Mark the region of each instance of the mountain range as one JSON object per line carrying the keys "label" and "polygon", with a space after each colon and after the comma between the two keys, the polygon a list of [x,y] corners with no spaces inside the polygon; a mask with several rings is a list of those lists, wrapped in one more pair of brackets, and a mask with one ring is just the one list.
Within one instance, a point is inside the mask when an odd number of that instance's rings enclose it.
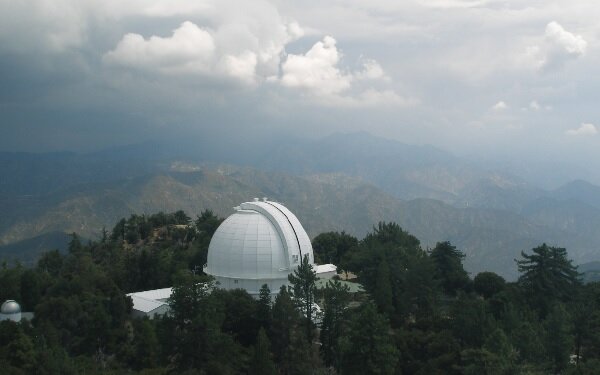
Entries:
{"label": "mountain range", "polygon": [[112,228],[116,221],[133,213],[141,214],[182,209],[193,216],[208,208],[225,217],[242,201],[265,196],[283,203],[296,213],[312,238],[325,230],[343,230],[361,238],[379,221],[395,221],[422,241],[425,248],[434,246],[437,241],[450,241],[467,254],[465,266],[472,273],[491,270],[513,280],[517,275],[514,259],[542,242],[567,248],[569,255],[576,263],[598,260],[600,256],[600,188],[582,180],[572,181],[554,190],[544,190],[511,173],[485,168],[433,147],[408,145],[362,133],[333,135],[319,140],[282,140],[258,147],[249,147],[238,155],[223,156],[227,152],[212,145],[210,156],[202,149],[148,143],[87,154],[62,153],[42,154],[0,153],[0,258],[29,261],[46,248],[64,246],[68,238],[64,233],[76,232],[86,238],[96,238],[103,227]]}

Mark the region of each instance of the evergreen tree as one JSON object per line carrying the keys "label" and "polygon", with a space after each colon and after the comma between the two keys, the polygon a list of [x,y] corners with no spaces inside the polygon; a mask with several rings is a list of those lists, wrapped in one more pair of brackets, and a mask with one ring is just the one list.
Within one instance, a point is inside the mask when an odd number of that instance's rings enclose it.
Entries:
{"label": "evergreen tree", "polygon": [[261,327],[265,328],[268,331],[270,328],[272,320],[272,309],[271,292],[267,284],[263,284],[259,292],[259,298],[257,302],[257,319]]}
{"label": "evergreen tree", "polygon": [[181,275],[173,288],[173,292],[169,302],[171,308],[174,332],[173,331],[175,345],[172,349],[171,360],[179,372],[191,369],[199,369],[209,373],[233,372],[240,367],[240,349],[231,336],[225,334],[220,330],[224,320],[223,307],[217,298],[209,293],[211,285],[204,279],[188,273]]}
{"label": "evergreen tree", "polygon": [[552,370],[555,374],[559,374],[568,366],[569,362],[573,339],[570,333],[571,329],[570,320],[568,313],[562,304],[557,304],[552,307],[544,324],[546,332],[545,343],[546,352],[550,360]]}
{"label": "evergreen tree", "polygon": [[404,318],[414,319],[418,323],[432,322],[435,318],[437,313],[439,296],[441,293],[439,282],[435,279],[434,269],[431,259],[423,253],[422,256],[416,256],[407,258],[406,263],[406,268],[402,277],[403,290],[400,299],[402,303]]}
{"label": "evergreen tree", "polygon": [[152,368],[156,367],[160,348],[157,336],[151,321],[146,318],[133,321],[133,352],[130,361],[133,368],[137,369]]}
{"label": "evergreen tree", "polygon": [[533,249],[531,254],[521,253],[523,260],[517,260],[518,269],[521,274],[519,278],[519,283],[527,295],[528,299],[534,308],[540,312],[542,317],[545,317],[551,306],[558,302],[565,302],[570,300],[575,294],[576,287],[580,285],[580,275],[577,271],[577,267],[572,265],[572,261],[567,258],[566,249],[562,248],[552,247],[543,244]]}
{"label": "evergreen tree", "polygon": [[340,280],[329,280],[323,290],[323,303],[324,312],[322,321],[320,334],[321,348],[320,350],[326,366],[334,366],[338,371],[340,366],[340,357],[339,338],[345,334],[345,322],[347,310],[350,299],[349,286],[341,284]]}
{"label": "evergreen tree", "polygon": [[285,286],[282,286],[278,295],[276,296],[272,311],[273,317],[270,335],[273,352],[277,363],[281,364],[284,358],[284,355],[291,343],[291,335],[299,319],[298,313],[290,296]]}
{"label": "evergreen tree", "polygon": [[495,360],[492,366],[495,371],[493,372],[500,374],[505,374],[509,375],[515,373],[516,367],[517,352],[506,335],[501,329],[497,328],[487,337],[483,346],[483,349],[491,353],[495,356]]}
{"label": "evergreen tree", "polygon": [[385,260],[381,260],[378,266],[374,292],[373,293],[373,297],[375,302],[381,311],[389,317],[391,317],[394,311],[393,298],[393,289],[392,287],[390,269]]}
{"label": "evergreen tree", "polygon": [[34,346],[30,337],[24,333],[22,329],[16,329],[16,334],[8,342],[6,346],[6,358],[9,364],[17,368],[22,369],[27,371],[31,371],[35,369],[35,363],[31,360],[35,358]]}
{"label": "evergreen tree", "polygon": [[452,304],[450,312],[451,320],[451,327],[455,338],[459,340],[463,346],[467,346],[477,348],[482,346],[487,335],[493,330],[494,326],[493,317],[487,314],[485,301],[471,295],[461,294],[456,301]]}
{"label": "evergreen tree", "polygon": [[63,257],[58,250],[53,250],[43,254],[38,261],[37,266],[38,270],[42,272],[46,273],[53,277],[57,277],[63,265]]}
{"label": "evergreen tree", "polygon": [[396,348],[392,343],[390,332],[391,330],[387,319],[382,315],[378,313],[376,308],[371,302],[366,302],[360,309],[352,321],[349,328],[348,333],[344,340],[344,348],[342,354],[342,373],[347,374],[394,374],[399,354]]}
{"label": "evergreen tree", "polygon": [[456,293],[459,289],[463,289],[469,282],[469,278],[467,273],[463,267],[462,262],[465,257],[463,253],[450,243],[451,242],[438,242],[433,250],[431,250],[430,255],[434,265],[436,278],[440,281],[442,287],[445,293],[449,295],[456,295]]}
{"label": "evergreen tree", "polygon": [[345,257],[347,253],[358,245],[358,240],[354,237],[344,232],[327,232],[320,234],[313,239],[312,243],[315,259],[319,264],[324,263],[332,263],[338,265],[338,271],[345,270]]}
{"label": "evergreen tree", "polygon": [[500,292],[504,289],[506,283],[504,279],[500,276],[495,273],[491,272],[482,272],[477,274],[473,280],[473,287],[476,292],[481,295],[485,298],[488,299]]}
{"label": "evergreen tree", "polygon": [[221,326],[221,330],[225,333],[231,336],[238,342],[244,346],[248,347],[254,344],[260,327],[260,324],[257,318],[257,301],[243,289],[226,290],[218,289],[211,292],[211,297],[217,300],[222,307],[223,320]]}
{"label": "evergreen tree", "polygon": [[518,326],[512,333],[512,341],[519,355],[519,359],[522,363],[539,364],[543,364],[545,356],[544,340],[545,332],[541,325],[524,320]]}
{"label": "evergreen tree", "polygon": [[312,344],[306,340],[305,333],[299,326],[297,329],[292,330],[290,338],[290,345],[286,348],[284,358],[280,366],[280,370],[286,375],[313,375],[316,371],[318,365],[312,351]]}
{"label": "evergreen tree", "polygon": [[[350,251],[347,263],[349,271],[355,272],[368,293],[373,296],[380,310],[387,312],[394,327],[401,325],[408,317],[400,315],[408,311],[409,307],[406,300],[407,284],[407,274],[409,265],[419,263],[412,260],[425,257],[426,253],[420,248],[418,239],[403,230],[395,223],[386,223],[380,222],[377,227],[360,242],[358,246]],[[414,274],[410,276],[411,282],[418,278]],[[391,306],[389,302],[389,295],[391,291]],[[410,284],[410,287],[416,287],[416,284]],[[385,277],[387,272],[390,277]]]}
{"label": "evergreen tree", "polygon": [[287,277],[291,285],[291,290],[294,301],[304,315],[303,319],[305,323],[305,334],[308,342],[312,342],[314,322],[316,312],[315,305],[316,282],[317,278],[316,273],[310,263],[308,255],[305,255],[297,269]]}
{"label": "evergreen tree", "polygon": [[252,375],[272,375],[276,374],[275,366],[271,358],[270,343],[264,328],[260,327],[254,348],[249,374]]}

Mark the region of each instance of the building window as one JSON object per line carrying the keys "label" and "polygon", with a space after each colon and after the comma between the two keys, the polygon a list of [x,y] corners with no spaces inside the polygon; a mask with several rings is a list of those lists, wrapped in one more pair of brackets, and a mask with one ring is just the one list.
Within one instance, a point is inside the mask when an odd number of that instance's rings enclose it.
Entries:
{"label": "building window", "polygon": [[234,281],[234,284],[238,284],[238,280],[236,278]]}
{"label": "building window", "polygon": [[293,255],[293,261],[294,263],[298,263],[299,259],[299,256],[297,255]]}

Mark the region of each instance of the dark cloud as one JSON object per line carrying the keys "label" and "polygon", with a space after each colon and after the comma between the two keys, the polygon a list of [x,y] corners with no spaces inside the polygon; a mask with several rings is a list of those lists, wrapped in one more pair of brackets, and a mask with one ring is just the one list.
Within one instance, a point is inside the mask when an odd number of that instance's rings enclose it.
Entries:
{"label": "dark cloud", "polygon": [[[568,137],[566,131],[586,123],[598,124],[597,96],[600,79],[594,77],[600,57],[595,47],[600,6],[586,0],[558,10],[544,2],[467,1],[381,1],[367,4],[352,0],[343,4],[315,2],[296,4],[291,2],[191,1],[95,1],[57,0],[50,9],[47,2],[0,0],[0,150],[87,150],[154,139],[195,139],[212,137],[230,148],[249,140],[277,137],[317,137],[336,131],[365,130],[411,143],[430,143],[463,154],[480,153],[497,156],[535,158],[539,152],[549,158],[587,163],[590,158],[600,161],[599,137]],[[508,105],[504,111],[491,111],[493,104],[503,101]],[[536,111],[530,107],[533,100],[541,105]]]}

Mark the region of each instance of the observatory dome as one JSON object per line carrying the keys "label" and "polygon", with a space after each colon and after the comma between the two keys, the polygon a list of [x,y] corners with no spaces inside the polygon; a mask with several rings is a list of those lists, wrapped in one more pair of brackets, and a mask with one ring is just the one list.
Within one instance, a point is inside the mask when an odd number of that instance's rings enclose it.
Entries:
{"label": "observatory dome", "polygon": [[0,310],[1,314],[13,314],[20,313],[21,311],[20,305],[15,301],[13,300],[7,300],[1,305]]}
{"label": "observatory dome", "polygon": [[20,306],[16,301],[12,300],[7,300],[0,306],[0,321],[7,320],[17,322],[21,321],[21,310]]}
{"label": "observatory dome", "polygon": [[287,277],[298,267],[302,258],[308,256],[310,264],[314,262],[312,246],[308,235],[294,214],[281,204],[264,199],[260,201],[256,198],[255,201],[242,203],[218,228],[214,234],[209,245],[207,261],[204,271],[214,277],[219,287],[226,289],[244,288],[252,295],[257,295],[262,285],[267,284],[273,294],[278,293],[280,287],[288,283]]}

